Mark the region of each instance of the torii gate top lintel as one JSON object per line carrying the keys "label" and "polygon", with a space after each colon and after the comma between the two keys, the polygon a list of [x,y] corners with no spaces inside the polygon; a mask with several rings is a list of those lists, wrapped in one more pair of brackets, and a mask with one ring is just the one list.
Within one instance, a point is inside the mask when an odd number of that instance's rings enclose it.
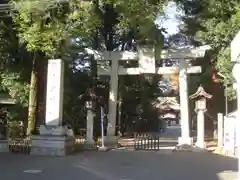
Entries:
{"label": "torii gate top lintel", "polygon": [[[95,60],[118,60],[116,61],[123,60],[135,60],[139,58],[139,52],[141,55],[141,53],[150,55],[150,52],[154,53],[154,49],[146,48],[142,47],[144,48],[139,48],[139,50],[138,52],[126,51],[100,51],[94,50],[87,48],[84,50],[89,54],[95,55],[94,56]],[[175,59],[186,59],[190,58],[193,59],[203,57],[205,56],[206,51],[210,49],[211,47],[208,45],[203,45],[205,46],[193,47],[186,47],[179,49],[172,49],[162,50],[161,57],[159,58],[164,59],[170,59],[168,58]]]}
{"label": "torii gate top lintel", "polygon": [[[112,66],[116,66],[116,70],[118,75],[134,75],[150,73],[151,74],[171,74],[179,72],[179,67],[176,66],[172,67],[155,67],[154,49],[148,47],[138,48],[138,52],[124,51],[103,51],[103,52],[87,48],[85,49],[88,54],[92,54],[97,61],[104,61],[108,60],[112,61]],[[200,58],[205,56],[206,50],[210,49],[210,46],[201,46],[196,48],[192,47],[186,47],[177,49],[173,49],[163,50],[162,51],[160,59],[164,60],[165,59],[176,59],[180,60],[180,66],[185,66],[186,62],[185,59],[195,59]],[[118,61],[122,61],[121,60],[125,61],[138,60],[139,67],[135,68],[124,68],[118,65]],[[109,65],[108,67],[99,65],[98,70],[98,75],[110,75],[112,70]],[[189,67],[186,67],[187,73],[201,73],[201,66],[197,66]]]}

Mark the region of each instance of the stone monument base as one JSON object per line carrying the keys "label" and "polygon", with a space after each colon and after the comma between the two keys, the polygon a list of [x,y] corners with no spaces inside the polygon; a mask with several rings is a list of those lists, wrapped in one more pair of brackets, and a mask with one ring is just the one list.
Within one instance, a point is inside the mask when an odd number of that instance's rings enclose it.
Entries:
{"label": "stone monument base", "polygon": [[[104,136],[104,146],[105,146],[109,149],[113,149],[118,147],[118,137],[116,136]],[[101,144],[101,138],[99,143]]]}
{"label": "stone monument base", "polygon": [[204,141],[204,144],[197,142],[195,143],[195,147],[202,149],[206,149],[206,143]]}
{"label": "stone monument base", "polygon": [[9,150],[8,141],[6,140],[0,140],[0,152],[9,152]]}
{"label": "stone monument base", "polygon": [[212,152],[215,154],[223,155],[224,156],[228,156],[233,158],[237,158],[238,156],[238,147],[235,147],[234,150],[227,150],[223,148],[225,147],[218,147]]}
{"label": "stone monument base", "polygon": [[56,156],[65,156],[74,152],[75,146],[75,140],[73,137],[63,136],[44,135],[39,135],[37,136],[32,136],[31,139],[31,155],[37,155]]}
{"label": "stone monument base", "polygon": [[88,149],[89,150],[93,149],[97,149],[96,144],[96,142],[92,139],[86,139],[84,142],[84,149]]}
{"label": "stone monument base", "polygon": [[184,144],[186,145],[177,145],[173,151],[176,152],[207,152],[207,150],[202,148],[198,148],[200,147]]}
{"label": "stone monument base", "polygon": [[102,147],[104,146],[100,146],[98,149],[98,151],[103,152],[107,152],[109,150],[106,146]]}
{"label": "stone monument base", "polygon": [[199,153],[198,147],[197,149],[194,145],[193,147],[193,138],[191,137],[179,137],[178,140],[178,145],[175,147],[174,152],[179,151],[195,152],[198,151]]}
{"label": "stone monument base", "polygon": [[52,126],[40,125],[39,131],[41,136],[42,134],[43,136],[47,135],[58,136],[62,136],[67,135],[68,131],[68,130],[67,126]]}
{"label": "stone monument base", "polygon": [[193,138],[191,137],[179,137],[178,140],[178,146],[184,145],[188,145],[192,146],[193,144]]}

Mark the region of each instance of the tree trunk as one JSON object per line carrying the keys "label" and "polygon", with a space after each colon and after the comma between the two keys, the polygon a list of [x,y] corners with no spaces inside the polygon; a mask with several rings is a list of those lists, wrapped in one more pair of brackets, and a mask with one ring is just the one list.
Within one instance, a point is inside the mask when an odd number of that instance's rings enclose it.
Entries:
{"label": "tree trunk", "polygon": [[37,110],[37,76],[36,63],[37,59],[37,55],[35,54],[34,54],[32,67],[31,78],[30,84],[29,99],[28,116],[28,121],[27,134],[28,136],[32,134],[32,133],[35,129],[36,120]]}

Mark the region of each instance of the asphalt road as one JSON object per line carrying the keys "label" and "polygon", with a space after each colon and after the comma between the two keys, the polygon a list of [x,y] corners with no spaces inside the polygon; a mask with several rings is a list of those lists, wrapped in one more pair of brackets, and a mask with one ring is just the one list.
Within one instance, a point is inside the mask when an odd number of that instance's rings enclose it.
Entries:
{"label": "asphalt road", "polygon": [[176,180],[180,179],[199,180],[236,180],[237,160],[232,158],[206,153],[199,153],[181,152],[172,153],[150,152],[110,151],[108,152],[84,152],[65,157],[51,157],[31,156],[10,154],[0,153],[0,180],[149,180]]}

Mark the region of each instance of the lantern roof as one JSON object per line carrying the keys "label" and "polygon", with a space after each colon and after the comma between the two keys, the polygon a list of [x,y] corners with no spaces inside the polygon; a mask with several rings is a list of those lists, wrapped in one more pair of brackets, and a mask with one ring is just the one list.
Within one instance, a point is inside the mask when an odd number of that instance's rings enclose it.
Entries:
{"label": "lantern roof", "polygon": [[204,97],[210,99],[212,98],[212,95],[207,93],[201,85],[200,85],[195,93],[190,96],[190,99],[195,99],[199,97]]}

